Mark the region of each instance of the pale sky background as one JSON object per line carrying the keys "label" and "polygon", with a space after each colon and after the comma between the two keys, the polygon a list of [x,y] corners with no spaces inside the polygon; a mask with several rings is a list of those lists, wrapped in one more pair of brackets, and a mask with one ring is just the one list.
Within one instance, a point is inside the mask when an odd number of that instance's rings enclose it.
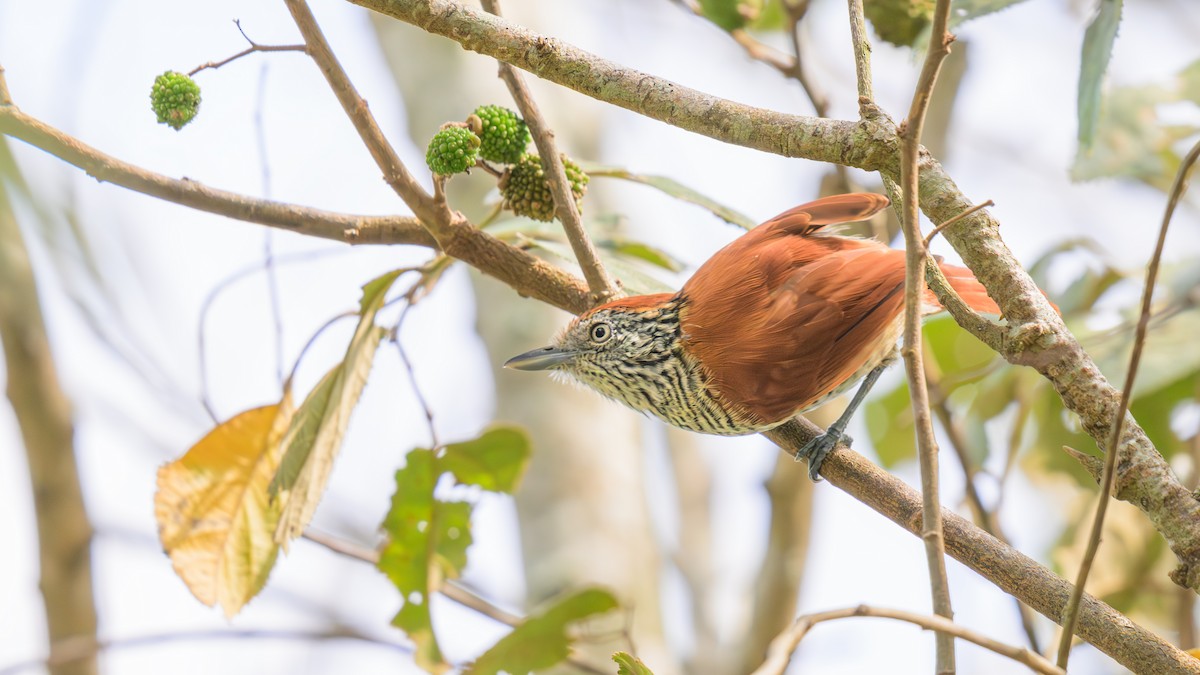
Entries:
{"label": "pale sky background", "polygon": [[[222,614],[195,601],[159,550],[152,513],[155,470],[200,438],[210,425],[199,404],[197,326],[204,297],[232,273],[261,264],[266,230],[102,185],[46,154],[14,141],[13,149],[40,197],[77,213],[100,261],[109,295],[91,285],[68,259],[62,265],[23,211],[61,378],[77,409],[77,444],[87,503],[97,531],[93,555],[102,638],[228,627]],[[146,0],[0,0],[0,56],[13,98],[24,111],[128,162],[246,194],[265,194],[255,121],[260,85],[271,198],[353,213],[403,213],[313,64],[298,53],[257,55],[199,76],[204,101],[198,120],[179,134],[154,122],[147,95],[156,74],[223,58],[245,47],[233,18],[260,44],[296,43],[299,37],[282,2],[169,3]],[[1088,2],[1032,0],[961,29],[973,60],[958,99],[946,168],[972,200],[994,199],[1006,241],[1025,262],[1067,238],[1093,236],[1119,265],[1140,266],[1148,258],[1165,199],[1151,188],[1112,181],[1073,185],[1066,174],[1074,154],[1076,77]],[[622,63],[740,102],[805,114],[812,112],[799,88],[666,0],[510,0],[508,11],[533,28]],[[572,103],[599,115],[602,155],[588,159],[668,176],[761,220],[815,196],[823,166],[729,146],[575,95]],[[819,485],[815,537],[801,599],[804,613],[864,603],[929,611],[922,543],[834,488]],[[384,347],[314,524],[371,538],[386,509],[403,452],[429,441],[424,420],[393,349]],[[460,265],[410,317],[403,336],[443,440],[467,439],[492,421],[490,366],[473,329],[474,306],[465,271]],[[301,541],[278,565],[265,592],[231,623],[238,629],[326,626],[330,616],[376,636],[404,640],[389,624],[400,599],[382,574]],[[109,652],[101,661],[106,673],[418,672],[406,656],[359,644],[242,641],[169,644]],[[15,421],[7,405],[0,408],[0,574],[0,667],[44,655],[34,524],[27,475]],[[276,255],[319,252],[320,256],[280,267],[286,369],[311,331],[332,315],[356,304],[361,283],[386,270],[425,259],[426,250],[346,246],[274,232]],[[222,418],[278,399],[273,331],[263,275],[242,279],[217,299],[207,323],[210,397]],[[778,452],[761,438],[706,441],[702,459],[716,466],[718,565],[729,571],[721,609],[738,613],[749,571],[765,545],[765,506],[758,488]],[[932,662],[933,639],[908,625],[863,619],[822,625],[807,638],[792,670],[825,673],[926,673]],[[1163,82],[1200,55],[1200,4],[1182,1],[1128,3],[1110,69],[1115,84]],[[343,64],[410,168],[424,177],[424,141],[406,137],[403,108],[364,11],[339,0],[312,0],[313,9]],[[609,184],[633,230],[694,266],[738,233],[706,213],[638,186]],[[510,500],[488,496],[477,511],[467,579],[504,606],[517,608],[524,592]],[[806,34],[811,74],[832,96],[831,116],[851,119],[857,114],[844,2],[814,0]],[[1011,643],[1023,642],[1010,598],[951,560],[949,573],[958,621]],[[1055,530],[1056,505],[1027,484],[1014,479],[1003,518],[1017,548],[1042,557]],[[504,628],[449,603],[434,606],[442,646],[452,662],[468,661],[504,634]],[[908,52],[875,43],[875,81],[879,103],[898,118],[906,110],[918,67]],[[297,387],[302,393],[341,356],[351,325],[328,331],[306,358]],[[1196,209],[1184,208],[1176,217],[1167,255],[1194,254],[1200,241]],[[965,644],[959,647],[960,672],[1026,672],[1010,662]],[[1107,658],[1083,648],[1073,657],[1073,672],[1118,672]],[[947,457],[943,472],[944,501],[954,504],[962,494],[959,472]],[[72,296],[94,308],[118,349],[97,338]],[[658,522],[669,528],[674,514],[657,503]],[[917,482],[915,464],[897,471],[910,485]],[[130,357],[149,377],[137,376],[117,352]],[[1195,107],[1170,113],[1200,123]],[[663,460],[649,455],[647,472],[662,472]],[[860,416],[850,433],[866,440]]]}

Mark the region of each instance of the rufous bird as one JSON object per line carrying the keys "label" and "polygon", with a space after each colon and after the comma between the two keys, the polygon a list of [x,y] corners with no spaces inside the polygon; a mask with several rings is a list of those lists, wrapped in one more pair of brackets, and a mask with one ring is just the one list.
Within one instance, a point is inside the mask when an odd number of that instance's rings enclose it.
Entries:
{"label": "rufous bird", "polygon": [[[904,309],[905,253],[875,240],[835,235],[824,226],[864,220],[890,204],[885,195],[847,194],[827,197],[793,208],[756,227],[721,249],[700,267],[678,292],[625,297],[596,307],[574,319],[549,346],[511,358],[504,366],[522,370],[551,370],[568,375],[608,397],[681,428],[707,434],[740,435],[769,430],[845,392],[862,379],[863,384],[841,417],[797,455],[808,458],[810,475],[816,481],[822,461],[842,437],[850,417],[884,368],[897,359]],[[970,307],[983,314],[1001,313],[968,268],[939,263],[950,284]],[[929,289],[924,290],[925,313],[942,309]]]}

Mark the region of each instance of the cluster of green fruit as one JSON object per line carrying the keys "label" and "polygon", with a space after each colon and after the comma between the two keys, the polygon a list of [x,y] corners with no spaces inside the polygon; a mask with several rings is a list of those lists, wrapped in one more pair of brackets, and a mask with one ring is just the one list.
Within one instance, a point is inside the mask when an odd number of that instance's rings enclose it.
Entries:
{"label": "cluster of green fruit", "polygon": [[[467,171],[482,160],[509,166],[498,183],[505,206],[516,214],[540,221],[551,221],[554,217],[554,203],[550,186],[538,156],[525,153],[531,139],[527,124],[513,111],[498,105],[485,105],[476,109],[465,124],[450,123],[438,131],[428,145],[426,160],[430,170],[439,175],[450,175]],[[589,178],[576,163],[563,154],[562,160],[577,206],[585,192]]]}
{"label": "cluster of green fruit", "polygon": [[151,96],[152,108],[157,116],[157,121],[179,130],[196,116],[201,99],[199,86],[187,75],[173,71],[167,71],[157,77],[152,87]]}

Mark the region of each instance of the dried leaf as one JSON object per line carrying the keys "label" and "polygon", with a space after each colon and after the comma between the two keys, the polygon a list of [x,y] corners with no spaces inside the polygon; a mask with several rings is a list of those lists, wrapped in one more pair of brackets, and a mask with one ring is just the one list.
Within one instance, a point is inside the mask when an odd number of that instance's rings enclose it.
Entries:
{"label": "dried leaf", "polygon": [[155,515],[164,551],[170,556],[174,569],[197,598],[208,606],[220,603],[227,616],[233,616],[264,587],[279,550],[273,536],[280,514],[280,504],[269,499],[266,486],[277,470],[281,454],[280,441],[294,411],[289,390],[281,403],[246,411],[217,426],[180,458],[159,468],[155,501]]}

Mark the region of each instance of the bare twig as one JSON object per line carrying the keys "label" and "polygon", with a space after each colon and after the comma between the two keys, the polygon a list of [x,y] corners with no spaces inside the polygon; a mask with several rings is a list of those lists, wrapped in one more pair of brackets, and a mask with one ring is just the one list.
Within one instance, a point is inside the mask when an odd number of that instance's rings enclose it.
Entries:
{"label": "bare twig", "polygon": [[98,640],[84,637],[68,638],[54,643],[47,658],[14,664],[0,669],[0,675],[14,675],[20,672],[46,666],[52,667],[67,664],[94,657],[98,653],[112,650],[155,646],[167,643],[224,640],[280,640],[306,642],[334,640],[353,640],[390,649],[406,654],[412,654],[412,647],[370,636],[340,625],[332,630],[320,631],[282,630],[205,630],[172,632],[106,640]]}
{"label": "bare twig", "polygon": [[[241,269],[225,278],[209,291],[201,305],[197,329],[197,343],[201,403],[215,425],[220,421],[212,404],[209,391],[207,360],[206,331],[207,319],[213,304],[220,295],[235,283],[265,270],[258,264]],[[332,251],[322,250],[295,254],[274,261],[274,264],[284,264],[309,260],[330,255]],[[285,379],[280,368],[280,382]],[[353,316],[353,312],[337,317]]]}
{"label": "bare twig", "polygon": [[1121,446],[1120,442],[1151,315],[1151,304],[1168,228],[1179,200],[1186,189],[1190,173],[1200,154],[1200,142],[1196,143],[1184,158],[1176,174],[1163,217],[1155,249],[1148,266],[1143,293],[1140,317],[1137,325],[1128,368],[1107,447],[1095,516],[1088,544],[1076,578],[1075,589],[1064,614],[1062,639],[1059,645],[1057,664],[1066,669],[1082,594],[1099,545],[1108,502],[1111,496],[1116,465]]}
{"label": "bare twig", "polygon": [[857,617],[872,617],[892,619],[907,622],[952,638],[961,638],[1027,666],[1034,671],[1048,675],[1065,675],[1065,671],[1055,666],[1039,654],[1027,649],[1006,644],[954,623],[945,617],[922,615],[901,610],[861,605],[854,607],[804,615],[796,619],[795,623],[772,642],[765,661],[752,675],[781,675],[785,671],[792,654],[810,629],[818,623],[834,620]]}
{"label": "bare twig", "polygon": [[250,38],[242,27],[239,20],[234,19],[234,23],[242,37],[249,43],[250,47],[234,55],[220,61],[214,62],[210,61],[189,71],[187,75],[192,76],[206,69],[216,69],[250,54],[257,52],[282,52],[286,51],[307,52],[306,44],[272,46],[259,44]]}
{"label": "bare twig", "polygon": [[[507,611],[497,606],[462,584],[452,580],[447,580],[440,585],[437,592],[448,599],[460,605],[503,624],[513,627],[519,626],[526,618]],[[379,555],[377,551],[309,528],[304,532],[303,537],[336,553],[373,565],[378,565]],[[569,656],[566,661],[578,670],[590,673],[605,675],[608,671],[596,667],[573,656]]]}
{"label": "bare twig", "polygon": [[192,76],[206,69],[217,69],[234,61],[256,52],[306,52],[306,45],[282,45],[274,46],[253,44],[252,46],[244,50],[222,60],[214,62],[210,61],[195,68],[187,73],[188,76]]}
{"label": "bare twig", "polygon": [[[946,31],[950,0],[938,0],[934,13],[930,43],[914,95],[906,124],[901,124],[902,153],[900,186],[903,200],[901,221],[906,243],[905,315],[903,356],[906,364],[919,453],[922,493],[924,501],[922,537],[925,543],[934,611],[949,620],[953,615],[945,563],[945,549],[939,495],[937,442],[934,435],[923,361],[921,325],[926,287],[924,277],[927,252],[920,230],[918,154],[925,116],[942,61],[949,52],[949,45],[953,37]],[[948,675],[955,672],[954,642],[951,636],[940,632],[937,641],[937,674]]]}
{"label": "bare twig", "polygon": [[[498,61],[500,76],[505,82],[531,133],[549,182],[555,205],[555,212],[563,227],[589,287],[594,304],[600,304],[619,294],[607,272],[581,221],[579,211],[553,134],[541,114],[521,76],[514,67],[502,61]],[[488,12],[497,16],[501,14],[499,0],[482,0],[482,6]]]}
{"label": "bare twig", "polygon": [[[996,516],[997,511],[986,506],[978,492],[975,481],[980,472],[970,457],[969,444],[961,426],[955,418],[947,402],[948,394],[942,387],[944,380],[935,360],[929,357],[926,361],[926,374],[933,412],[937,416],[964,473],[964,490],[967,502],[977,525],[1003,543],[1010,543],[1004,533]],[[1041,650],[1035,627],[1032,610],[1017,598],[1013,597],[1026,638],[1032,651],[1040,654]],[[926,356],[933,355],[926,342]]]}
{"label": "bare twig", "polygon": [[945,229],[984,208],[994,206],[994,201],[990,199],[962,212],[932,229],[924,240],[924,245],[927,249],[935,237]]}
{"label": "bare twig", "polygon": [[866,33],[863,5],[863,0],[848,0],[849,20],[853,48],[856,73],[856,84],[859,97],[859,104],[860,116],[868,117],[868,107],[873,105],[873,94],[870,58],[871,52],[871,45]]}

